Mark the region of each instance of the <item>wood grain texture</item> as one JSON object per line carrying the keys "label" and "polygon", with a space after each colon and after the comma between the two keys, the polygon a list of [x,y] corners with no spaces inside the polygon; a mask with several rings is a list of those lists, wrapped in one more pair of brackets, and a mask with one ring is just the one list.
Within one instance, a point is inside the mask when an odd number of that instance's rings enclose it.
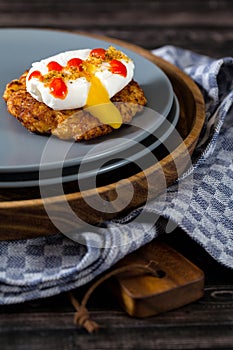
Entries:
{"label": "wood grain texture", "polygon": [[[173,133],[166,144],[175,142],[177,144],[172,151],[165,158],[146,169],[119,182],[81,192],[73,190],[73,185],[70,186],[72,190],[64,196],[63,193],[53,197],[42,197],[24,200],[14,200],[14,195],[12,191],[10,196],[11,200],[3,201],[7,196],[7,191],[1,189],[2,197],[0,204],[0,214],[2,218],[0,224],[2,230],[1,239],[17,239],[25,237],[55,233],[60,232],[50,221],[56,221],[56,226],[61,227],[60,231],[67,233],[72,232],[78,226],[83,226],[83,223],[94,224],[98,224],[104,221],[126,213],[135,208],[142,205],[159,194],[166,189],[166,187],[175,181],[191,163],[190,155],[192,154],[204,122],[205,116],[205,108],[202,96],[197,86],[190,78],[177,68],[160,58],[153,55],[147,51],[134,45],[122,42],[118,40],[113,40],[113,43],[118,43],[142,55],[156,64],[167,74],[170,79],[180,104],[180,118],[177,136]],[[99,195],[103,199],[108,207],[106,209],[99,205]],[[127,199],[132,197],[132,185],[134,190],[132,199],[129,204]],[[49,218],[44,208],[44,204],[49,210]],[[122,193],[118,197],[118,202],[114,201],[118,193]],[[76,215],[75,221],[73,217],[73,211]],[[30,196],[30,188],[26,190]],[[67,201],[70,207],[66,206]],[[14,221],[11,220],[13,215]]]}

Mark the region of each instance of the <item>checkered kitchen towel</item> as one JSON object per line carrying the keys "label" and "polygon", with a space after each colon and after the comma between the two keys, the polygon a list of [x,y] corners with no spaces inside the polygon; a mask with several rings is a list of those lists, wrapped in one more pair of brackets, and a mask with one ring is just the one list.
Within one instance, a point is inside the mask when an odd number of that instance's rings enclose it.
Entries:
{"label": "checkered kitchen towel", "polygon": [[[153,52],[176,65],[194,79],[200,88],[204,96],[206,104],[206,122],[199,142],[193,156],[193,165],[179,181],[168,189],[166,196],[162,195],[154,201],[150,202],[145,209],[138,209],[125,218],[105,223],[103,227],[89,230],[78,234],[83,244],[78,243],[60,234],[48,237],[10,242],[0,242],[0,303],[5,304],[22,302],[26,300],[50,296],[83,285],[110,267],[125,255],[150,241],[159,234],[163,232],[171,232],[175,224],[183,228],[188,234],[208,251],[216,260],[233,269],[233,114],[231,109],[233,101],[233,58],[226,58],[215,60],[178,48],[167,46]],[[142,216],[140,220],[136,220],[145,210],[148,215]],[[155,228],[150,222],[157,216]],[[190,183],[192,187],[190,192]]]}

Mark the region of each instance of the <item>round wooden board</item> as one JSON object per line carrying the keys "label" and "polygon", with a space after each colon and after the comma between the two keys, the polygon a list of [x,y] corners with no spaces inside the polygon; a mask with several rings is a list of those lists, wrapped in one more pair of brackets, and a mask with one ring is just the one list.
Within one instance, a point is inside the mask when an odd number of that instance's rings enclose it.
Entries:
{"label": "round wooden board", "polygon": [[[51,196],[42,199],[39,189],[30,188],[24,189],[0,189],[0,240],[31,238],[63,232],[63,228],[68,231],[76,230],[85,223],[92,224],[99,224],[103,221],[117,217],[145,204],[148,200],[156,197],[177,179],[180,174],[190,165],[190,156],[193,152],[204,123],[205,115],[205,104],[201,93],[198,87],[189,77],[176,67],[162,59],[153,55],[148,51],[134,45],[117,40],[94,35],[96,38],[110,41],[132,50],[153,62],[165,72],[169,78],[176,94],[180,105],[180,116],[177,130],[184,140],[178,144],[171,153],[147,169],[119,182],[80,192],[71,184],[65,194]],[[99,198],[107,205],[101,206],[101,210],[94,208],[99,208]],[[45,208],[44,203],[49,210],[49,215]],[[132,197],[130,204],[127,200]]]}

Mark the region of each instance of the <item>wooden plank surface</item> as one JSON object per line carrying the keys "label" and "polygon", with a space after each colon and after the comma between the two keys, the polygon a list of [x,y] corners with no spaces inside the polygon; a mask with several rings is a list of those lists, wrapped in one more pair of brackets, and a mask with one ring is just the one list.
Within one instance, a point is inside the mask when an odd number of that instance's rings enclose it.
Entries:
{"label": "wooden plank surface", "polygon": [[[205,272],[205,292],[203,298],[184,307],[159,315],[143,319],[132,318],[124,313],[116,301],[108,292],[105,285],[99,288],[90,300],[89,306],[92,316],[100,325],[100,331],[92,336],[73,324],[74,311],[66,296],[62,295],[47,299],[34,301],[23,304],[0,307],[0,344],[2,350],[82,349],[233,349],[233,286],[232,271],[217,263],[196,243],[179,230],[163,239],[187,257]],[[184,2],[180,0],[133,0],[104,1],[50,0],[0,0],[0,27],[43,27],[85,31],[110,36],[137,44],[145,48],[150,49],[166,45],[176,45],[215,57],[232,56],[233,28],[233,0],[189,0]],[[75,294],[80,299],[87,287],[76,290]]]}
{"label": "wooden plank surface", "polygon": [[15,0],[0,0],[0,27],[15,26],[61,28],[72,30],[81,30],[117,38],[151,49],[168,44],[179,46],[209,54],[215,57],[231,55],[233,38],[232,22],[233,14],[233,2],[229,0],[191,0],[183,2],[179,0],[161,0],[157,1],[149,0],[142,1],[138,0],[89,1],[71,0],[66,1],[60,0],[38,0],[34,1],[26,0],[21,1]]}

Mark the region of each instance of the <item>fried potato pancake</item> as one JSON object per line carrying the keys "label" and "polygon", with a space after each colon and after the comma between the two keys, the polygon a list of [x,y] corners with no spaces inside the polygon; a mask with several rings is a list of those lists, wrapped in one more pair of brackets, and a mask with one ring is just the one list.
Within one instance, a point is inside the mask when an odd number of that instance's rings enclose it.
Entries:
{"label": "fried potato pancake", "polygon": [[[3,97],[7,104],[8,111],[26,128],[30,131],[34,133],[53,135],[64,140],[74,139],[75,141],[88,140],[108,134],[114,130],[110,125],[103,124],[95,117],[84,108],[57,111],[52,109],[43,103],[36,100],[26,91],[26,77],[29,72],[25,72],[19,79],[16,79],[7,84]],[[119,110],[122,116],[123,123],[129,123],[132,119],[142,108],[147,102],[145,95],[138,83],[132,80],[128,85],[114,96],[111,100]]]}

